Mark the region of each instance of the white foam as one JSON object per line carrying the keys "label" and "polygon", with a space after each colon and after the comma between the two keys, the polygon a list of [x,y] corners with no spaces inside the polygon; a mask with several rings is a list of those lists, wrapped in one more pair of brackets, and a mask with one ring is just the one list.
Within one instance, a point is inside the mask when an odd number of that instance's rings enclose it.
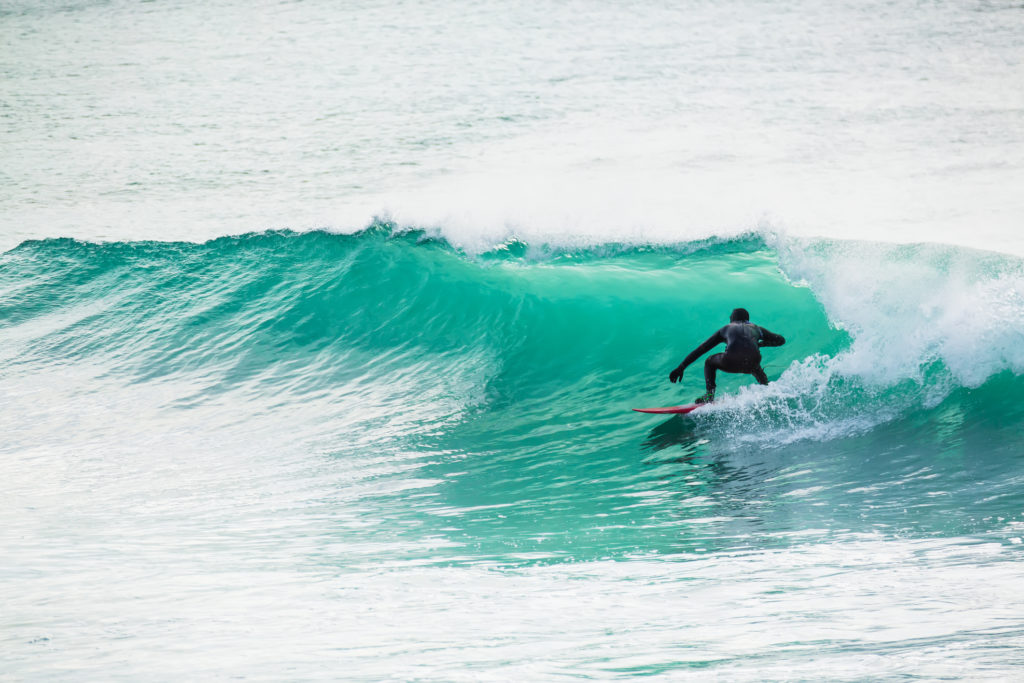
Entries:
{"label": "white foam", "polygon": [[514,236],[532,243],[575,246],[614,242],[662,244],[736,235],[748,231],[780,232],[797,237],[825,236],[899,243],[938,242],[1024,255],[1024,236],[1019,229],[1024,208],[993,169],[977,186],[947,174],[920,174],[889,159],[863,160],[825,167],[793,157],[793,150],[810,146],[809,132],[767,136],[757,128],[727,129],[725,122],[696,130],[688,129],[679,121],[665,121],[644,128],[587,122],[538,131],[480,149],[478,154],[413,187],[393,187],[380,197],[384,210],[400,224],[434,228],[451,242],[472,251],[483,250]]}
{"label": "white foam", "polygon": [[824,308],[831,323],[852,335],[851,346],[833,356],[816,355],[794,361],[772,385],[743,387],[737,395],[722,402],[718,421],[740,437],[780,444],[805,439],[825,440],[861,433],[914,409],[936,407],[957,387],[977,388],[1000,372],[1024,373],[1024,263],[1014,257],[936,245],[901,246],[881,243],[821,241],[777,237],[780,266],[795,283],[809,286]]}
{"label": "white foam", "polygon": [[[1024,372],[1024,264],[1019,259],[970,250],[931,245],[901,246],[866,242],[814,243],[802,239],[779,242],[780,265],[791,278],[808,283],[833,323],[850,331],[854,344],[829,363],[829,372],[857,378],[871,387],[885,387],[907,380],[924,383],[926,370],[934,363],[941,363],[957,385],[977,387],[994,374],[1006,370]],[[933,383],[933,390],[944,390],[942,383]]]}

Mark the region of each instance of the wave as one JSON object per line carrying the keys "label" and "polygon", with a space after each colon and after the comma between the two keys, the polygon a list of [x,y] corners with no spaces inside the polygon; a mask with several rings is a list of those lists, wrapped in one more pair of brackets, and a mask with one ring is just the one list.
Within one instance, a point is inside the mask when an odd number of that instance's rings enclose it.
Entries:
{"label": "wave", "polygon": [[[9,374],[44,365],[72,364],[92,368],[97,376],[135,382],[188,378],[174,405],[187,406],[229,394],[265,406],[299,404],[343,405],[391,433],[436,433],[457,424],[467,434],[522,444],[558,433],[565,446],[597,425],[629,425],[629,406],[686,402],[703,390],[698,362],[678,387],[665,382],[668,371],[724,321],[732,307],[745,306],[758,323],[788,337],[787,345],[764,353],[771,386],[755,386],[744,376],[724,376],[719,389],[727,398],[697,421],[732,437],[774,443],[838,438],[933,409],[955,392],[971,392],[998,378],[1020,396],[1018,377],[1024,367],[1024,268],[1018,258],[955,247],[789,239],[757,234],[668,245],[603,244],[575,249],[512,241],[469,255],[435,235],[379,222],[356,234],[264,232],[195,243],[119,242],[100,244],[61,239],[26,242],[2,256],[0,319],[5,344],[0,359]],[[1002,395],[991,397],[996,410],[1008,403]],[[567,438],[566,424],[580,431]]]}

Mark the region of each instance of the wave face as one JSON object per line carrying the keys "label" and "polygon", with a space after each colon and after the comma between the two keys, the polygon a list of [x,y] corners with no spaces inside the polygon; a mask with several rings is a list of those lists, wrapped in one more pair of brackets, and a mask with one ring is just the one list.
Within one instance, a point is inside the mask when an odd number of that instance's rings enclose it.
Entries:
{"label": "wave face", "polygon": [[[1024,273],[1015,258],[949,247],[792,240],[757,235],[666,246],[608,245],[573,250],[512,241],[472,257],[427,233],[378,224],[358,234],[268,232],[195,243],[86,243],[65,239],[26,242],[0,259],[0,336],[8,489],[3,543],[19,573],[8,578],[24,597],[12,602],[17,642],[31,642],[36,607],[72,570],[76,580],[99,586],[110,571],[127,572],[136,597],[193,626],[205,611],[191,598],[187,614],[151,576],[197,577],[196,600],[228,590],[219,577],[273,577],[284,565],[321,577],[344,574],[378,600],[399,602],[404,626],[376,621],[372,642],[425,642],[426,634],[399,635],[412,624],[429,623],[437,605],[398,598],[380,572],[401,571],[423,596],[440,581],[457,614],[475,613],[496,588],[477,570],[519,572],[517,581],[544,581],[582,561],[596,575],[577,577],[598,595],[625,589],[605,562],[652,570],[641,585],[675,584],[652,558],[692,559],[709,609],[730,611],[715,592],[719,574],[738,582],[737,557],[758,577],[839,575],[833,595],[875,596],[876,563],[901,567],[919,578],[893,577],[905,595],[874,610],[928,611],[938,632],[946,610],[942,589],[965,552],[997,588],[1011,590],[1024,517],[1021,420],[1024,416]],[[747,376],[720,375],[720,404],[686,418],[639,416],[629,408],[686,403],[703,391],[699,362],[679,386],[666,382],[669,371],[738,306],[788,342],[763,354],[771,385],[760,388]],[[261,602],[258,580],[247,598],[268,611],[254,627],[265,635],[310,626]],[[777,615],[730,612],[721,632],[761,638]],[[111,589],[97,592],[87,609],[116,621],[135,609]],[[966,629],[991,637],[1002,613],[994,604],[961,614]],[[749,609],[784,610],[798,622],[807,615],[797,602],[780,607],[751,595]],[[73,628],[50,624],[66,655],[76,651]],[[141,646],[159,651],[165,631],[140,629]],[[569,608],[564,601],[541,605],[518,588],[540,616]],[[588,648],[591,636],[562,620],[563,627]],[[974,647],[955,634],[928,642]],[[569,579],[559,574],[546,590],[556,597]],[[320,602],[270,581],[304,605]],[[49,545],[45,528],[60,528],[57,545]],[[405,659],[424,656],[410,644]]]}
{"label": "wave face", "polygon": [[[242,400],[264,411],[291,408],[316,419],[294,423],[295,432],[344,416],[335,430],[355,440],[354,458],[367,443],[477,456],[481,470],[514,468],[526,481],[535,467],[583,467],[576,484],[613,462],[623,465],[641,453],[671,448],[698,457],[761,449],[787,460],[883,439],[901,447],[931,434],[923,459],[981,438],[984,451],[1001,452],[1022,408],[1024,276],[1016,259],[954,248],[826,242],[784,242],[753,236],[661,247],[611,245],[574,251],[509,243],[473,258],[422,232],[395,232],[390,225],[377,225],[357,235],[275,232],[218,239],[204,244],[29,242],[3,256],[5,363],[11,376],[30,378],[35,368],[78,366],[111,383],[175,385],[165,402],[176,410]],[[755,321],[788,337],[785,347],[764,351],[771,386],[757,387],[749,377],[720,374],[720,405],[705,415],[669,420],[638,441],[646,423],[628,408],[689,402],[704,389],[700,361],[690,367],[680,388],[666,382],[667,372],[742,305],[752,311]]]}

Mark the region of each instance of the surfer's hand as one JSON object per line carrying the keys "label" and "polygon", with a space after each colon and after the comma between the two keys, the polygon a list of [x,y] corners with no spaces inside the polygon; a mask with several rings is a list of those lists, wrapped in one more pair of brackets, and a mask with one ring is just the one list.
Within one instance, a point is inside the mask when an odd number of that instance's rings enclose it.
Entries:
{"label": "surfer's hand", "polygon": [[682,379],[683,374],[683,370],[677,367],[677,368],[670,372],[669,379],[671,383],[675,383]]}

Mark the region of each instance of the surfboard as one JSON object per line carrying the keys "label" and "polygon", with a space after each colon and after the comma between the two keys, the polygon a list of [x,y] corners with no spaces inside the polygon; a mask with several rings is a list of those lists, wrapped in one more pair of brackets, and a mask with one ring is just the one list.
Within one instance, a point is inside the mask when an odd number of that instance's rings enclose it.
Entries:
{"label": "surfboard", "polygon": [[655,414],[685,414],[709,404],[689,404],[680,406],[656,408],[633,408],[632,410],[637,412]]}

